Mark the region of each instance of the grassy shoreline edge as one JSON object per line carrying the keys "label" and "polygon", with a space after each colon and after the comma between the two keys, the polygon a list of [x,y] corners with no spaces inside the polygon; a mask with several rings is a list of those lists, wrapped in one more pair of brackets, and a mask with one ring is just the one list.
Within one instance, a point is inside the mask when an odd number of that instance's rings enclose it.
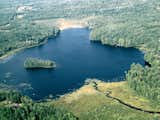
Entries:
{"label": "grassy shoreline edge", "polygon": [[[21,51],[26,49],[25,49],[34,48],[34,47],[37,47],[46,44],[48,42],[48,39],[50,36],[47,36],[47,37],[43,38],[43,42],[41,42],[35,45],[31,45],[32,46],[22,47],[22,48],[17,48],[17,49],[10,51],[2,56],[0,57],[0,61],[7,59],[9,57]],[[58,36],[59,33],[56,34],[56,35],[54,36],[54,38]],[[60,32],[60,31],[59,31]],[[51,35],[52,36],[52,35]]]}

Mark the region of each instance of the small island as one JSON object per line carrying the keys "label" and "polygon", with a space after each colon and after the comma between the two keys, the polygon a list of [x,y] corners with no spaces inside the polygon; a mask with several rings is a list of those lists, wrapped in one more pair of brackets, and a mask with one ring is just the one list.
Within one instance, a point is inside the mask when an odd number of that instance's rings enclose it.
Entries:
{"label": "small island", "polygon": [[36,58],[27,58],[24,63],[24,67],[27,69],[33,69],[40,68],[44,68],[48,69],[51,68],[55,68],[56,66],[55,62],[50,60],[44,60]]}

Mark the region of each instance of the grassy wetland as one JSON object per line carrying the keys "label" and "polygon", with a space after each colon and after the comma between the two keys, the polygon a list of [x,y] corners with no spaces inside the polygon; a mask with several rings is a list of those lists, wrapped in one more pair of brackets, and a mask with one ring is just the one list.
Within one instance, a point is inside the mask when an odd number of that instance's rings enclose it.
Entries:
{"label": "grassy wetland", "polygon": [[[41,120],[58,119],[62,120],[67,119],[72,120],[76,119],[85,120],[122,120],[158,120],[160,116],[159,114],[151,114],[135,110],[123,105],[117,101],[106,96],[107,91],[111,92],[111,96],[119,99],[129,104],[145,110],[160,111],[160,57],[160,26],[159,28],[160,20],[160,0],[125,0],[121,1],[107,0],[65,0],[61,1],[55,0],[49,0],[45,1],[41,0],[36,1],[32,0],[27,1],[27,0],[22,1],[18,0],[0,0],[0,59],[3,59],[13,54],[18,51],[45,43],[46,38],[53,36],[53,37],[57,36],[60,30],[62,31],[68,28],[77,28],[86,27],[91,30],[90,37],[91,41],[98,41],[105,45],[109,45],[119,47],[124,47],[128,48],[133,47],[138,49],[145,53],[144,59],[151,65],[149,66],[143,66],[139,64],[133,64],[127,72],[123,82],[109,83],[94,79],[87,83],[79,89],[64,95],[57,99],[45,100],[48,102],[36,102],[16,92],[7,92],[8,87],[3,83],[1,88],[0,97],[0,119],[5,120],[12,119],[39,119]],[[68,111],[62,111],[63,108]]]}

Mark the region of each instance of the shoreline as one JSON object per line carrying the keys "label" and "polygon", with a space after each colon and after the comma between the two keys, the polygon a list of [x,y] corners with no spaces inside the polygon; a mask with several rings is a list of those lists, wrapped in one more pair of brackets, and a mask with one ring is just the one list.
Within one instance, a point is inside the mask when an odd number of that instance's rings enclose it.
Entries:
{"label": "shoreline", "polygon": [[56,22],[56,24],[61,31],[72,28],[86,28],[87,26],[86,22],[84,20],[80,20],[68,19],[58,19]]}
{"label": "shoreline", "polygon": [[43,39],[45,40],[44,41],[40,43],[39,43],[36,45],[27,46],[27,47],[18,48],[8,52],[0,57],[0,62],[12,56],[13,55],[14,55],[19,52],[26,49],[37,47],[43,45],[48,41],[48,37],[47,37]]}
{"label": "shoreline", "polygon": [[[80,88],[75,90],[72,92],[67,93],[63,95],[62,95],[57,99],[48,99],[48,101],[52,102],[52,100],[54,100],[54,102],[63,104],[68,105],[69,105],[77,101],[87,98],[86,100],[88,100],[88,98],[92,98],[92,96],[103,97],[101,100],[106,100],[106,94],[109,93],[115,98],[119,98],[120,100],[124,101],[129,104],[136,106],[136,107],[148,110],[154,111],[159,110],[152,106],[151,101],[150,101],[146,98],[142,96],[137,95],[133,90],[128,87],[127,81],[113,82],[105,82],[98,79],[94,79],[90,78],[91,79],[85,79],[88,80],[86,84],[85,84],[81,87]],[[115,100],[108,98],[107,99],[113,102],[115,101]],[[125,91],[126,95],[123,94]],[[121,91],[120,93],[117,91]],[[144,106],[145,105],[147,106]]]}
{"label": "shoreline", "polygon": [[[71,28],[85,28],[88,26],[83,23],[85,22],[78,22],[78,20],[73,20],[65,19],[67,20],[63,19],[57,19],[56,21],[56,25],[60,30],[61,31]],[[44,41],[35,45],[28,46],[26,47],[18,48],[14,50],[8,52],[2,56],[0,57],[0,61],[4,60],[17,53],[23,50],[36,47],[46,44],[48,41],[49,36],[48,36],[44,38]],[[135,48],[141,51],[142,52],[146,52],[148,51],[141,46],[137,46],[139,47],[132,47]],[[40,24],[46,24],[46,20],[41,20],[37,22]],[[65,94],[64,95],[60,95],[60,96],[64,96],[71,93],[75,92],[76,90],[73,91]],[[54,22],[54,20],[51,20],[48,24],[47,22],[48,26],[50,24],[54,24],[51,22]],[[122,46],[120,46],[126,48],[128,47]],[[57,37],[58,33],[56,36],[53,37]],[[103,44],[106,45],[110,45],[108,44]],[[82,87],[85,86],[84,84]],[[112,84],[112,83],[113,82],[109,83]],[[61,22],[63,23],[60,23]],[[78,24],[79,23],[81,24]]]}
{"label": "shoreline", "polygon": [[85,19],[80,20],[74,19],[69,19],[60,18],[56,19],[52,19],[38,20],[33,21],[38,24],[43,24],[48,26],[57,27],[62,31],[66,29],[73,28],[84,28],[88,27],[87,22]]}
{"label": "shoreline", "polygon": [[[47,21],[47,25],[55,27],[55,26],[59,28],[60,32],[61,31],[72,28],[86,28],[87,26],[85,22],[84,21],[83,19],[80,23],[78,20],[61,19],[60,19],[56,19],[56,21],[54,20],[52,20],[48,22],[48,20],[44,20],[34,21],[37,23],[42,24],[46,24]],[[18,48],[10,51],[6,53],[0,57],[0,61],[2,61],[23,50],[31,48],[40,46],[45,44],[48,40],[46,40],[50,37],[49,36],[42,39],[46,39],[42,42],[37,44],[38,45],[33,45],[25,47]],[[53,22],[56,22],[54,25]],[[55,38],[58,34],[55,36],[54,36]]]}
{"label": "shoreline", "polygon": [[0,57],[0,61],[2,61],[10,57],[20,51],[24,49],[22,48],[17,48],[17,49],[10,51]]}

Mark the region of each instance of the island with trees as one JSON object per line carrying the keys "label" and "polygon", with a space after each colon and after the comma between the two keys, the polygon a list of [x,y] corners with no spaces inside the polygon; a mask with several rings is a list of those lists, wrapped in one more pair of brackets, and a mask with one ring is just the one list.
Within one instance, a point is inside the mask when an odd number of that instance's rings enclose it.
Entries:
{"label": "island with trees", "polygon": [[[126,103],[148,110],[159,111],[160,109],[160,13],[160,0],[62,0],[64,1],[56,0],[41,0],[35,1],[31,0],[27,1],[13,0],[0,0],[0,59],[12,52],[15,50],[39,45],[45,41],[45,38],[58,35],[59,31],[56,25],[60,18],[61,27],[63,24],[62,18],[68,21],[71,20],[77,20],[81,22],[87,23],[87,27],[91,30],[90,37],[91,41],[99,41],[105,45],[128,47],[133,47],[138,49],[145,53],[145,59],[149,65],[144,67],[139,64],[133,64],[127,73],[123,82],[118,82],[110,83],[99,81],[93,84],[85,85],[78,90],[57,99],[49,102],[29,102],[23,99],[23,96],[19,97],[19,94],[11,92],[5,92],[9,87],[6,83],[0,82],[0,89],[1,91],[0,96],[0,120],[6,120],[10,119],[14,120],[25,119],[31,119],[48,120],[57,119],[62,120],[75,119],[74,114],[81,120],[115,120],[119,119],[128,120],[157,120],[160,118],[160,114],[150,114],[132,109],[129,108],[112,99],[105,96],[106,91],[110,91],[112,92],[111,96],[122,100]],[[46,61],[39,59],[31,58],[27,58],[24,64],[24,68],[51,68],[55,67],[55,63],[52,61]],[[65,112],[58,109],[60,107],[72,112]],[[100,91],[95,90],[95,84],[97,89]],[[5,91],[1,89],[5,87]],[[24,101],[19,102],[19,99]]]}
{"label": "island with trees", "polygon": [[42,68],[46,68],[47,69],[51,68],[55,68],[56,66],[55,62],[50,60],[44,60],[36,58],[33,58],[29,57],[31,58],[27,58],[24,63],[24,67],[27,69],[31,69]]}

